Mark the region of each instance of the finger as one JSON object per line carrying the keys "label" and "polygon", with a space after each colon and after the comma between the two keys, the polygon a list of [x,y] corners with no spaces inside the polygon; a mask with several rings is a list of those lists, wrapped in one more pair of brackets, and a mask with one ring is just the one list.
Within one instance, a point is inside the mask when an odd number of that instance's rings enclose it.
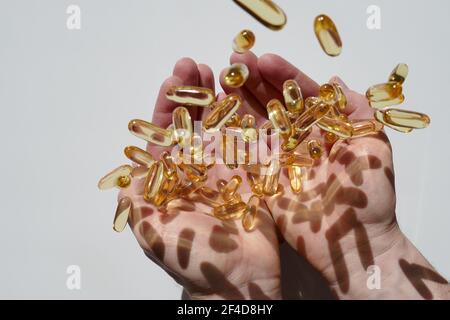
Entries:
{"label": "finger", "polygon": [[183,81],[179,77],[175,76],[171,76],[164,81],[160,88],[160,89],[154,110],[152,122],[156,125],[160,127],[165,128],[171,124],[172,120],[172,112],[174,108],[178,105],[175,102],[171,101],[166,98],[166,92],[171,88],[169,87],[175,86],[182,85]]}
{"label": "finger", "polygon": [[[184,85],[194,86],[198,86],[200,78],[199,70],[196,63],[193,59],[185,57],[178,60],[174,67],[173,71],[173,75],[179,77],[182,81]],[[189,108],[190,114],[192,119],[197,119],[198,110],[197,106]]]}
{"label": "finger", "polygon": [[[213,72],[210,67],[204,64],[198,64],[199,76],[199,86],[211,89],[214,93],[215,91],[215,85],[214,76]],[[197,118],[192,120],[200,120],[204,118],[205,114],[209,114],[210,108],[199,108],[198,111]]]}
{"label": "finger", "polygon": [[293,79],[298,83],[301,88],[304,97],[317,96],[319,87],[318,84],[294,66],[279,56],[274,54],[263,54],[258,60],[258,69],[265,80],[272,84],[278,91],[282,92],[283,83],[287,80]]}

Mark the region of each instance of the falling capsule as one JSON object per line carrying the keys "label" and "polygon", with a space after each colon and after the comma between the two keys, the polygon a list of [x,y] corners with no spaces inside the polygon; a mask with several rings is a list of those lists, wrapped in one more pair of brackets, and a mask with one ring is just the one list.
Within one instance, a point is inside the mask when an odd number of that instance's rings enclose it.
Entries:
{"label": "falling capsule", "polygon": [[128,146],[124,149],[124,153],[128,159],[129,159],[135,163],[145,167],[150,167],[155,161],[151,155],[147,152],[137,147],[133,146]]}
{"label": "falling capsule", "polygon": [[407,64],[401,63],[397,65],[391,73],[388,79],[389,82],[396,82],[402,84],[403,84],[407,77],[409,70],[409,68]]}
{"label": "falling capsule", "polygon": [[300,144],[302,142],[309,136],[312,131],[310,127],[308,130],[303,130],[305,131],[299,130],[293,130],[293,131],[292,135],[281,144],[281,147],[282,151],[286,152],[290,152],[296,149]]}
{"label": "falling capsule", "polygon": [[247,80],[249,75],[249,71],[247,66],[245,64],[241,63],[235,63],[226,69],[224,76],[224,83],[229,87],[234,88],[242,87]]}
{"label": "falling capsule", "polygon": [[407,128],[393,125],[385,121],[385,115],[382,110],[376,110],[374,114],[375,119],[384,125],[394,130],[398,131],[402,133],[409,133],[414,129],[410,128]]}
{"label": "falling capsule", "polygon": [[353,122],[351,124],[353,128],[352,133],[353,131],[352,137],[355,138],[364,136],[376,133],[382,130],[384,126],[383,124],[375,120],[370,119],[368,120],[361,120]]}
{"label": "falling capsule", "polygon": [[280,167],[278,162],[276,161],[272,161],[267,169],[265,176],[264,175],[263,191],[265,195],[271,196],[277,193],[278,189],[278,184],[280,172]]}
{"label": "falling capsule", "polygon": [[206,132],[211,133],[219,131],[222,126],[234,115],[241,105],[242,101],[241,97],[236,94],[231,93],[226,97],[210,112],[204,122],[204,128]]}
{"label": "falling capsule", "polygon": [[113,222],[113,230],[117,232],[122,232],[126,226],[128,219],[129,216],[132,209],[132,202],[130,198],[127,197],[123,197],[125,198],[120,199],[118,204]]}
{"label": "falling capsule", "polygon": [[242,137],[245,142],[252,142],[257,140],[258,133],[256,128],[257,126],[256,120],[254,116],[249,114],[245,114],[242,118],[241,125],[242,133]]}
{"label": "falling capsule", "polygon": [[308,150],[311,157],[311,158],[316,160],[321,158],[323,151],[322,147],[319,141],[315,140],[310,140],[307,145],[308,146]]}
{"label": "falling capsule", "polygon": [[303,176],[302,167],[298,166],[289,166],[288,169],[288,175],[290,182],[291,189],[294,193],[298,194],[302,191],[303,183]]}
{"label": "falling capsule", "polygon": [[131,182],[131,173],[134,169],[129,165],[122,165],[109,173],[99,180],[98,185],[99,190],[105,190],[110,189],[116,187],[121,188],[125,188],[129,186]]}
{"label": "falling capsule", "polygon": [[249,232],[253,230],[256,227],[257,223],[257,214],[260,207],[260,199],[258,196],[252,195],[248,201],[247,206],[248,210],[245,213],[242,219],[242,225],[245,231]]}
{"label": "falling capsule", "polygon": [[328,104],[334,105],[338,103],[339,97],[339,93],[336,88],[333,85],[329,84],[324,84],[320,86],[319,91],[319,98],[323,101]]}
{"label": "falling capsule", "polygon": [[386,107],[389,107],[402,104],[405,100],[405,96],[402,94],[396,98],[391,100],[379,101],[375,102],[371,101],[369,102],[371,107],[377,109],[382,109]]}
{"label": "falling capsule", "polygon": [[390,108],[388,108],[380,111],[384,114],[385,121],[391,125],[408,128],[418,129],[422,129],[427,127],[430,123],[430,119],[427,115],[420,113],[406,110]]}
{"label": "falling capsule", "polygon": [[211,89],[202,87],[190,86],[172,86],[166,93],[166,97],[170,100],[183,105],[192,106],[200,106],[205,107],[210,105],[215,99],[214,93]]}
{"label": "falling capsule", "polygon": [[146,180],[144,184],[144,199],[150,202],[156,206],[161,206],[164,202],[174,190],[178,183],[178,179],[168,179],[164,174],[164,166],[162,162],[155,162],[150,169]]}
{"label": "falling capsule", "polygon": [[178,144],[183,145],[189,142],[192,136],[193,132],[193,127],[191,118],[188,110],[184,107],[177,107],[172,114],[172,123],[174,127],[173,138]]}
{"label": "falling capsule", "polygon": [[230,203],[226,203],[220,206],[214,208],[213,213],[214,216],[222,220],[232,220],[241,218],[243,214],[247,211],[247,205],[243,202],[232,202]]}
{"label": "falling capsule", "polygon": [[271,0],[234,0],[234,2],[251,15],[261,23],[267,27],[273,30],[279,30],[283,28],[287,21],[286,15],[280,7]]}
{"label": "falling capsule", "polygon": [[316,36],[324,52],[328,55],[334,57],[339,55],[342,51],[342,42],[337,29],[333,21],[327,16],[322,14],[315,18],[314,24],[314,28]]}
{"label": "falling capsule", "polygon": [[402,84],[395,82],[386,82],[388,83],[378,84],[373,86],[368,89],[366,93],[366,96],[369,101],[370,105],[375,108],[379,107],[376,103],[393,103],[401,97],[402,93]]}
{"label": "falling capsule", "polygon": [[268,102],[267,106],[268,116],[271,122],[274,129],[278,130],[281,136],[287,138],[291,135],[292,131],[292,126],[290,121],[286,114],[286,110],[279,100],[273,99]]}
{"label": "falling capsule", "polygon": [[173,143],[172,136],[172,132],[169,130],[161,128],[151,123],[142,120],[134,119],[129,122],[128,127],[130,132],[137,137],[156,145],[163,146],[171,146]]}
{"label": "falling capsule", "polygon": [[239,175],[234,175],[228,182],[220,191],[222,197],[225,202],[227,202],[231,200],[242,183],[242,179]]}
{"label": "falling capsule", "polygon": [[304,102],[301,89],[297,82],[294,80],[286,80],[283,85],[283,95],[285,104],[288,111],[295,114],[303,112],[304,106]]}
{"label": "falling capsule", "polygon": [[251,30],[245,29],[239,32],[235,37],[233,41],[232,46],[233,50],[237,53],[244,53],[248,51],[254,46],[255,42],[256,39],[254,34]]}
{"label": "falling capsule", "polygon": [[325,116],[317,123],[317,126],[323,130],[327,132],[330,132],[334,134],[343,139],[351,138],[352,134],[352,129],[353,129],[350,123],[339,118],[333,118]]}
{"label": "falling capsule", "polygon": [[318,122],[331,110],[332,106],[322,102],[306,110],[296,121],[293,125],[294,128],[298,130],[305,131],[312,127],[312,126]]}

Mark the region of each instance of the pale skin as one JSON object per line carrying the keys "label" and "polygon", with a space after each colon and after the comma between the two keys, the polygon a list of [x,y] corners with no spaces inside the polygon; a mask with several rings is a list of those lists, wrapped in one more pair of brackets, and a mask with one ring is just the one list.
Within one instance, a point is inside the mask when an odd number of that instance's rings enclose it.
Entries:
{"label": "pale skin", "polygon": [[[326,152],[313,168],[306,169],[302,193],[294,194],[290,189],[286,171],[282,172],[280,180],[284,193],[261,199],[257,228],[251,232],[245,232],[240,221],[223,222],[211,216],[211,207],[195,200],[178,200],[171,202],[166,210],[159,210],[142,199],[143,180],[133,180],[132,187],[122,190],[119,197],[127,196],[132,199],[134,208],[129,223],[139,243],[147,255],[183,285],[192,299],[281,299],[279,242],[282,237],[325,278],[336,297],[342,299],[450,299],[450,287],[400,230],[395,217],[395,189],[391,147],[385,132],[352,140],[340,140],[332,144],[324,141],[322,132],[315,128],[310,137],[321,141]],[[258,57],[250,52],[242,55],[232,54],[230,62],[244,62],[250,70],[250,76],[243,88],[231,89],[221,83],[224,92],[218,95],[219,100],[232,91],[238,93],[246,101],[238,113],[254,115],[260,126],[267,118],[265,106],[269,100],[276,98],[282,101],[282,85],[285,80],[295,79],[301,87],[304,97],[318,95],[318,84],[281,57],[271,54]],[[211,69],[188,58],[178,60],[171,76],[161,86],[152,122],[165,128],[172,122],[172,111],[178,105],[165,99],[165,92],[173,85],[195,85],[214,89],[214,78]],[[332,78],[342,86],[348,99],[348,105],[343,112],[352,120],[373,119],[373,112],[364,96],[351,90],[338,78]],[[241,175],[244,181],[239,191],[246,202],[250,190],[242,169],[231,171],[219,165],[208,171],[208,186],[216,188],[215,181],[222,179],[227,181],[234,175]],[[381,289],[369,290],[366,283],[374,264],[381,270]],[[190,108],[192,120],[203,119],[210,109]],[[148,150],[157,158],[164,148],[148,146]]]}

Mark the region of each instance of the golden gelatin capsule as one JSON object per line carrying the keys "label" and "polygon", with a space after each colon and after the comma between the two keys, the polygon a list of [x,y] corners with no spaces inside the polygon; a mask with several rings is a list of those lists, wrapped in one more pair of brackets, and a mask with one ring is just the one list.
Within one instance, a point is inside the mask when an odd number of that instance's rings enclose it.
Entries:
{"label": "golden gelatin capsule", "polygon": [[326,116],[325,115],[317,124],[317,126],[323,130],[327,132],[330,132],[334,134],[343,139],[351,138],[352,134],[352,129],[353,129],[350,123],[339,118],[333,118]]}
{"label": "golden gelatin capsule", "polygon": [[225,127],[240,127],[241,125],[241,116],[240,118],[239,114],[235,113],[225,124]]}
{"label": "golden gelatin capsule", "polygon": [[169,130],[161,128],[151,123],[142,120],[134,119],[129,122],[128,127],[130,132],[134,135],[148,142],[161,146],[171,146],[173,143],[172,136],[172,132]]}
{"label": "golden gelatin capsule", "polygon": [[391,73],[388,79],[389,82],[396,82],[402,84],[403,84],[407,77],[409,72],[409,68],[407,64],[401,63],[397,65]]}
{"label": "golden gelatin capsule", "polygon": [[294,128],[298,130],[305,131],[312,127],[315,124],[321,120],[331,110],[332,106],[322,102],[306,110],[296,121],[293,125]]}
{"label": "golden gelatin capsule", "polygon": [[204,187],[206,179],[205,181],[194,182],[185,180],[181,182],[176,191],[176,194],[180,197],[187,197],[198,191],[200,188]]}
{"label": "golden gelatin capsule", "polygon": [[320,86],[319,91],[319,98],[323,101],[328,104],[334,105],[338,103],[339,97],[339,93],[337,90],[333,85],[329,84],[324,84]]}
{"label": "golden gelatin capsule", "polygon": [[207,179],[207,171],[208,171],[206,166],[201,164],[189,164],[181,163],[183,164],[179,164],[179,168],[183,171],[188,179],[193,182],[197,182],[206,181]]}
{"label": "golden gelatin capsule", "polygon": [[125,197],[121,199],[120,199],[116,210],[115,215],[113,222],[113,230],[117,232],[122,232],[126,226],[128,221],[128,218],[132,209],[132,202],[130,198],[126,197]]}
{"label": "golden gelatin capsule", "polygon": [[226,203],[222,205],[215,208],[214,207],[213,214],[214,216],[222,220],[232,220],[241,218],[247,210],[247,205],[243,202],[232,202],[230,203]]}
{"label": "golden gelatin capsule", "polygon": [[144,184],[144,199],[148,201],[152,201],[154,197],[158,194],[161,188],[163,181],[164,177],[163,172],[163,167],[162,163],[158,162],[155,162],[150,168],[146,180]]}
{"label": "golden gelatin capsule", "polygon": [[279,30],[283,28],[287,21],[286,15],[280,7],[271,0],[234,0],[234,2],[251,15],[261,23],[267,27],[273,30]]}
{"label": "golden gelatin capsule", "polygon": [[248,172],[247,173],[247,180],[251,188],[253,194],[254,194],[259,197],[262,197],[264,193],[263,192],[263,178],[259,175]]}
{"label": "golden gelatin capsule", "polygon": [[307,145],[309,153],[312,159],[316,160],[321,158],[323,153],[323,150],[321,145],[319,141],[315,140],[310,140]]}
{"label": "golden gelatin capsule", "polygon": [[128,146],[124,149],[124,153],[128,159],[129,159],[135,163],[145,167],[150,167],[155,161],[151,155],[147,152],[137,147],[133,146]]}
{"label": "golden gelatin capsule", "polygon": [[376,110],[374,114],[375,119],[384,125],[394,130],[398,131],[402,133],[409,133],[414,129],[410,128],[402,127],[393,125],[385,121],[385,115],[382,110]]}
{"label": "golden gelatin capsule", "polygon": [[228,182],[220,191],[223,199],[226,202],[230,201],[234,196],[236,192],[242,183],[242,179],[239,175],[234,175]]}
{"label": "golden gelatin capsule", "polygon": [[288,169],[288,175],[292,192],[297,194],[301,192],[302,191],[303,183],[303,176],[302,167],[298,166],[289,166]]}
{"label": "golden gelatin capsule", "polygon": [[260,199],[258,196],[252,195],[254,196],[251,196],[247,204],[248,209],[245,213],[242,219],[242,225],[245,231],[249,232],[253,230],[256,227],[257,223],[257,214],[260,207]]}
{"label": "golden gelatin capsule", "polygon": [[226,97],[210,112],[204,122],[204,127],[205,131],[211,133],[219,131],[221,127],[223,127],[226,122],[233,116],[242,104],[242,100],[240,96],[232,93]]}
{"label": "golden gelatin capsule", "polygon": [[335,143],[338,139],[338,136],[331,132],[325,132],[325,136],[324,134],[325,140],[326,142],[331,144]]}
{"label": "golden gelatin capsule", "polygon": [[389,108],[381,111],[384,115],[385,121],[390,124],[395,126],[409,128],[418,129],[422,129],[427,127],[430,123],[430,118],[426,114],[405,110],[399,109]]}
{"label": "golden gelatin capsule", "polygon": [[304,102],[301,89],[297,82],[294,80],[286,80],[283,85],[283,95],[285,104],[288,111],[295,114],[303,112],[304,106]]}
{"label": "golden gelatin capsule", "polygon": [[128,187],[131,182],[131,174],[134,168],[129,165],[122,165],[109,173],[99,180],[98,187],[101,190],[105,190],[110,189],[115,187],[124,188]]}
{"label": "golden gelatin capsule", "polygon": [[386,107],[391,107],[393,106],[402,104],[405,100],[405,96],[402,94],[395,99],[382,101],[373,102],[369,102],[371,107],[377,109],[383,109]]}
{"label": "golden gelatin capsule", "polygon": [[309,136],[311,132],[311,128],[307,129],[309,130],[293,130],[293,131],[292,135],[281,144],[281,147],[282,151],[286,152],[290,152],[296,149],[300,144],[302,142]]}
{"label": "golden gelatin capsule", "polygon": [[163,166],[163,172],[166,178],[171,179],[177,174],[177,167],[174,161],[174,160],[168,151],[166,151],[160,154],[160,160]]}
{"label": "golden gelatin capsule", "polygon": [[249,71],[247,66],[245,64],[241,63],[235,63],[226,69],[224,76],[224,83],[229,87],[234,88],[242,87],[247,80],[249,75]]}
{"label": "golden gelatin capsule", "polygon": [[183,145],[189,142],[192,136],[193,132],[193,127],[191,118],[188,110],[184,107],[177,107],[172,114],[172,123],[174,128],[173,134],[173,138],[178,144]]}
{"label": "golden gelatin capsule", "polygon": [[256,120],[254,116],[249,114],[245,114],[242,119],[241,124],[242,133],[242,137],[245,142],[252,142],[257,140],[258,133],[256,128],[257,126]]}
{"label": "golden gelatin capsule", "polygon": [[382,102],[391,102],[399,98],[402,94],[402,84],[395,82],[388,82],[386,83],[378,84],[371,87],[367,90],[366,95],[367,99],[368,99],[371,106],[376,105],[373,103]]}
{"label": "golden gelatin capsule", "polygon": [[337,106],[342,112],[346,108],[348,101],[341,86],[337,83],[334,83],[332,84],[335,89],[337,93]]}
{"label": "golden gelatin capsule", "polygon": [[232,49],[237,53],[244,53],[248,51],[254,46],[256,39],[255,35],[254,34],[251,30],[245,29],[239,32],[235,37],[232,44]]}
{"label": "golden gelatin capsule", "polygon": [[278,184],[280,172],[280,166],[278,162],[279,161],[272,161],[267,169],[264,177],[263,190],[264,194],[270,196],[271,196],[277,193],[278,189]]}
{"label": "golden gelatin capsule", "polygon": [[292,166],[310,167],[314,165],[314,163],[313,159],[300,154],[294,153],[282,153],[275,156],[275,159],[279,159],[278,160],[282,166],[289,166],[294,165]]}
{"label": "golden gelatin capsule", "polygon": [[206,107],[213,103],[215,99],[214,93],[211,89],[202,87],[190,86],[172,86],[166,93],[166,97],[170,100],[183,105],[192,106],[199,106]]}
{"label": "golden gelatin capsule", "polygon": [[279,131],[279,134],[287,139],[291,135],[292,131],[292,126],[290,121],[287,116],[286,111],[284,107],[279,100],[273,99],[268,102],[267,106],[268,116],[272,124],[273,128]]}
{"label": "golden gelatin capsule", "polygon": [[342,51],[342,42],[340,36],[336,27],[333,21],[326,15],[323,14],[316,17],[314,23],[314,30],[317,38],[324,52],[328,55],[334,57],[340,55]]}
{"label": "golden gelatin capsule", "polygon": [[315,106],[321,102],[322,102],[320,98],[312,96],[307,98],[306,97],[305,104],[306,109],[310,109],[310,108]]}
{"label": "golden gelatin capsule", "polygon": [[370,119],[368,120],[361,120],[352,122],[351,124],[353,128],[353,132],[352,137],[356,138],[376,133],[382,130],[384,126],[383,124],[375,120]]}

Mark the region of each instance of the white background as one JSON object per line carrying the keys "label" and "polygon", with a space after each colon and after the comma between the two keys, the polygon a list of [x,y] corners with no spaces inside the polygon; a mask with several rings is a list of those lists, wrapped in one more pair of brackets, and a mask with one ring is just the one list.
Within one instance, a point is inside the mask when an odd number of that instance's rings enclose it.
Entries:
{"label": "white background", "polygon": [[[384,81],[397,62],[408,62],[411,71],[405,86],[407,98],[405,108],[429,113],[433,121],[428,129],[408,135],[389,132],[394,148],[398,201],[397,211],[402,229],[444,277],[450,278],[449,242],[450,214],[446,206],[449,200],[450,154],[448,149],[450,114],[448,94],[450,89],[449,1],[365,0],[327,1],[276,0],[288,15],[288,25],[280,33],[266,29],[230,0],[152,0],[113,1],[99,0],[48,1],[0,0],[0,59],[1,159],[0,298],[180,298],[180,288],[161,270],[145,258],[128,228],[123,234],[115,234],[111,228],[117,192],[100,193],[96,188],[97,180],[112,168],[126,162],[122,152],[124,145],[140,143],[127,132],[127,122],[133,118],[150,119],[160,84],[170,74],[177,59],[186,56],[210,65],[216,73],[228,64],[232,38],[242,28],[251,28],[258,38],[254,53],[274,52],[284,56],[321,84],[335,74],[339,75],[352,87],[363,93],[369,85]],[[345,48],[339,58],[331,59],[322,52],[313,33],[312,20],[320,13],[329,14],[338,26]],[[82,290],[69,292],[66,287],[66,267],[72,264],[80,265],[82,272]],[[82,30],[70,31],[66,28],[66,8],[70,3],[81,7]],[[371,3],[381,7],[382,30],[368,31],[366,9]]]}

